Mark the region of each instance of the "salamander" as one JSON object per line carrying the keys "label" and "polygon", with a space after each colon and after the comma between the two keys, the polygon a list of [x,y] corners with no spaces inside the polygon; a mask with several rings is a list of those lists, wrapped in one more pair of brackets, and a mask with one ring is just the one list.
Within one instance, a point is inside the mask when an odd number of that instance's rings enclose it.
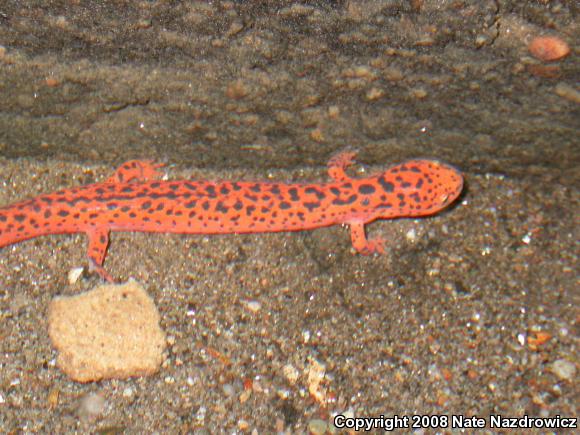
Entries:
{"label": "salamander", "polygon": [[0,208],[0,248],[24,240],[44,235],[82,232],[88,236],[87,254],[91,270],[96,272],[105,280],[112,282],[112,278],[103,267],[111,231],[129,231],[203,234],[248,233],[308,230],[338,224],[349,224],[352,244],[355,250],[364,255],[384,252],[385,240],[378,238],[366,239],[365,225],[375,220],[432,215],[448,206],[459,196],[463,186],[463,175],[455,168],[434,160],[410,160],[365,178],[351,178],[344,170],[354,163],[355,152],[342,152],[330,159],[328,165],[329,183],[304,183],[186,180],[164,181],[159,170],[163,165],[147,160],[132,160],[121,165],[112,176],[105,181],[46,194]]}

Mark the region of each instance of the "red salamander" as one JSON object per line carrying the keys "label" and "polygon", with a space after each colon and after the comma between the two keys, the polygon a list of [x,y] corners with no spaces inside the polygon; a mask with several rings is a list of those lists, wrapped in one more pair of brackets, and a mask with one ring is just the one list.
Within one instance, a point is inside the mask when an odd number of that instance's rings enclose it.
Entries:
{"label": "red salamander", "polygon": [[353,163],[355,153],[343,152],[330,159],[327,170],[332,181],[325,183],[302,183],[186,180],[162,181],[158,168],[162,166],[148,161],[130,161],[125,163],[106,181],[47,194],[0,208],[0,248],[24,240],[43,235],[84,232],[88,237],[87,255],[92,269],[107,281],[114,281],[103,267],[111,231],[129,231],[207,234],[272,232],[306,230],[338,224],[349,224],[352,244],[360,254],[384,253],[384,241],[378,238],[366,239],[365,225],[377,219],[428,216],[441,210],[458,198],[463,186],[463,177],[459,171],[448,165],[432,160],[411,160],[388,169],[384,172],[360,179],[350,178],[344,170]]}

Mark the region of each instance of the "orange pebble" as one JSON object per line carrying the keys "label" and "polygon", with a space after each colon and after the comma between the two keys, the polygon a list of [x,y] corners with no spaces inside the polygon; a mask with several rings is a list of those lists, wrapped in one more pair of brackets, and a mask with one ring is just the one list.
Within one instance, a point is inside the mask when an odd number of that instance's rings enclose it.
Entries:
{"label": "orange pebble", "polygon": [[528,46],[530,53],[535,57],[543,61],[554,61],[562,58],[568,55],[570,51],[568,44],[563,40],[554,36],[541,36],[539,37],[535,37]]}
{"label": "orange pebble", "polygon": [[52,77],[47,77],[45,80],[46,85],[49,87],[55,87],[59,85],[60,83],[56,78]]}

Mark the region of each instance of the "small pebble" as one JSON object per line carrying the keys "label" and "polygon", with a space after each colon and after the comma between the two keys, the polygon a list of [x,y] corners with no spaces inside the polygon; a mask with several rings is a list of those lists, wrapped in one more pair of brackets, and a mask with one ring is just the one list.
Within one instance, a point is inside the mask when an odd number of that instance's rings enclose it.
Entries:
{"label": "small pebble", "polygon": [[551,372],[555,374],[559,379],[563,380],[570,381],[574,379],[576,374],[576,368],[575,364],[565,359],[558,359],[551,364],[550,367]]}
{"label": "small pebble", "polygon": [[82,398],[79,405],[78,412],[79,416],[83,419],[92,419],[102,414],[104,410],[106,403],[106,399],[99,394],[95,393],[90,393]]}
{"label": "small pebble", "polygon": [[288,381],[292,384],[295,384],[298,379],[299,375],[299,373],[297,369],[292,365],[288,364],[284,366],[282,370],[284,375]]}
{"label": "small pebble", "polygon": [[564,82],[560,82],[555,86],[554,91],[557,95],[569,101],[580,104],[580,92],[570,85]]}
{"label": "small pebble", "polygon": [[561,39],[555,36],[541,36],[533,39],[527,48],[533,56],[543,61],[553,61],[561,59],[568,55],[570,51],[570,49],[567,43]]}
{"label": "small pebble", "polygon": [[326,422],[320,419],[312,419],[308,424],[308,432],[314,435],[323,435],[326,433],[327,429],[328,426]]}
{"label": "small pebble", "polygon": [[68,273],[68,281],[70,285],[72,285],[76,283],[81,275],[82,275],[84,268],[85,267],[79,267],[71,269]]}
{"label": "small pebble", "polygon": [[243,301],[244,307],[253,313],[254,313],[258,312],[261,308],[261,303],[258,301],[253,300],[249,300],[247,301]]}

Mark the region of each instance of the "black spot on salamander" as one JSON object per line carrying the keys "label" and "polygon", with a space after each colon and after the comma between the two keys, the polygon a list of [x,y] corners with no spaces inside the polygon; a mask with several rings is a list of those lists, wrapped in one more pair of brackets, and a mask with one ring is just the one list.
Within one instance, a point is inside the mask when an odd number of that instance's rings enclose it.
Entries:
{"label": "black spot on salamander", "polygon": [[196,211],[190,211],[188,215],[189,218],[192,218],[196,216]]}
{"label": "black spot on salamander", "polygon": [[[148,193],[146,196],[153,199],[157,199],[161,198],[166,199],[173,199],[177,198],[178,195],[174,192],[165,192],[163,193]],[[184,196],[186,195],[182,195],[180,196]]]}
{"label": "black spot on salamander", "polygon": [[389,193],[394,191],[394,187],[393,183],[390,182],[385,180],[384,176],[380,176],[377,181],[378,181],[384,191]]}
{"label": "black spot on salamander", "polygon": [[130,218],[136,218],[137,216],[138,215],[134,212],[130,212],[129,215]]}
{"label": "black spot on salamander", "polygon": [[360,184],[358,191],[362,194],[370,194],[374,193],[376,189],[375,188],[373,185],[367,184],[362,184],[361,186]]}
{"label": "black spot on salamander", "polygon": [[18,222],[22,222],[26,219],[26,215],[22,214],[16,214],[15,216],[14,214],[14,219]]}
{"label": "black spot on salamander", "polygon": [[5,222],[7,221],[7,217],[4,215],[0,214],[0,222]]}
{"label": "black spot on salamander", "polygon": [[421,170],[416,166],[411,166],[410,168],[410,172],[411,171],[415,173],[421,173]]}
{"label": "black spot on salamander", "polygon": [[216,205],[215,209],[217,212],[226,213],[229,211],[229,207],[225,206],[222,201],[218,201],[218,202]]}
{"label": "black spot on salamander", "polygon": [[320,200],[324,199],[326,195],[321,191],[318,189],[314,187],[308,187],[305,189],[305,193],[310,194],[315,194],[319,201]]}
{"label": "black spot on salamander", "polygon": [[141,205],[141,209],[145,210],[151,208],[152,204],[152,202],[150,201],[146,201]]}
{"label": "black spot on salamander", "polygon": [[173,209],[168,209],[165,214],[168,216],[174,215],[173,214]]}
{"label": "black spot on salamander", "polygon": [[399,200],[403,201],[405,197],[405,195],[401,193],[398,193],[397,196],[398,199],[399,197]]}
{"label": "black spot on salamander", "polygon": [[280,189],[278,185],[276,184],[275,184],[271,186],[271,193],[275,195],[279,195],[280,193]]}
{"label": "black spot on salamander", "polygon": [[64,210],[59,210],[57,214],[62,217],[65,217],[69,215],[70,213],[68,211]]}
{"label": "black spot on salamander", "polygon": [[88,217],[90,218],[88,219],[95,219],[100,215],[97,213],[90,213]]}
{"label": "black spot on salamander", "polygon": [[421,199],[418,193],[414,192],[416,193],[414,193],[410,195],[409,195],[416,203],[420,203],[421,201]]}
{"label": "black spot on salamander", "polygon": [[241,215],[236,215],[232,217],[231,216],[230,221],[231,221],[235,223],[240,219]]}
{"label": "black spot on salamander", "polygon": [[151,188],[156,189],[160,187],[161,185],[161,183],[159,182],[154,182],[150,184]]}
{"label": "black spot on salamander", "polygon": [[107,239],[108,238],[104,235],[100,235],[99,239],[100,243],[104,244],[105,242],[106,244]]}
{"label": "black spot on salamander", "polygon": [[249,189],[253,192],[257,193],[261,192],[261,185],[259,184],[253,184]]}
{"label": "black spot on salamander", "polygon": [[337,198],[332,201],[332,204],[337,205],[346,205],[351,204],[357,200],[357,196],[356,194],[352,194],[351,196],[346,199],[343,199]]}
{"label": "black spot on salamander", "polygon": [[305,219],[305,214],[303,212],[299,212],[298,211],[297,216],[301,221],[304,221]]}
{"label": "black spot on salamander", "polygon": [[152,219],[148,216],[143,216],[142,221],[144,222],[148,222]]}
{"label": "black spot on salamander", "polygon": [[165,206],[166,205],[162,202],[158,203],[157,207],[154,208],[158,211],[159,211],[163,210]]}
{"label": "black spot on salamander", "polygon": [[403,165],[400,166],[400,171],[403,172],[407,172],[409,170],[407,166],[403,164]]}
{"label": "black spot on salamander", "polygon": [[95,188],[95,192],[99,195],[103,195],[105,192],[106,191],[102,188],[100,187],[96,189]]}
{"label": "black spot on salamander", "polygon": [[242,196],[247,199],[253,202],[259,201],[257,196],[246,193]]}
{"label": "black spot on salamander", "polygon": [[398,182],[402,182],[403,180],[402,176],[399,175],[395,177],[395,180]]}
{"label": "black spot on salamander", "polygon": [[40,212],[41,208],[39,205],[35,203],[33,206],[33,210],[36,212]]}
{"label": "black spot on salamander", "polygon": [[250,216],[256,209],[256,207],[251,205],[247,207],[246,208],[246,215]]}
{"label": "black spot on salamander", "polygon": [[188,208],[192,208],[196,207],[197,201],[195,200],[193,200],[184,204],[184,207],[190,209]]}
{"label": "black spot on salamander", "polygon": [[338,196],[339,196],[341,192],[339,188],[335,187],[331,187],[330,190],[333,195]]}
{"label": "black spot on salamander", "polygon": [[209,196],[213,198],[217,197],[217,194],[214,186],[210,185],[205,188],[207,189],[205,189]]}
{"label": "black spot on salamander", "polygon": [[[134,196],[137,198],[141,198],[148,197],[150,196],[148,192],[142,191],[138,191]],[[128,200],[131,197],[127,197]]]}
{"label": "black spot on salamander", "polygon": [[210,208],[210,204],[209,201],[206,201],[202,203],[202,207],[204,210],[208,210]]}
{"label": "black spot on salamander", "polygon": [[186,181],[181,184],[187,189],[193,191],[197,191],[197,185],[191,182]]}
{"label": "black spot on salamander", "polygon": [[121,189],[121,192],[125,193],[129,193],[133,191],[133,188],[130,186],[126,186]]}
{"label": "black spot on salamander", "polygon": [[412,184],[409,182],[403,182],[402,184],[401,182],[401,187],[403,188],[407,188],[411,187]]}
{"label": "black spot on salamander", "polygon": [[370,202],[369,198],[364,198],[361,202],[362,205],[364,206],[368,206]]}
{"label": "black spot on salamander", "polygon": [[238,200],[237,200],[233,207],[234,209],[238,211],[242,209],[243,208],[243,204],[242,201]]}
{"label": "black spot on salamander", "polygon": [[231,184],[231,186],[234,191],[238,191],[242,189],[242,187],[238,184],[240,183],[235,182]]}
{"label": "black spot on salamander", "polygon": [[308,210],[310,212],[320,207],[321,203],[319,202],[305,202],[304,205]]}
{"label": "black spot on salamander", "polygon": [[229,194],[230,190],[226,185],[222,185],[220,188],[220,194],[225,195]]}
{"label": "black spot on salamander", "polygon": [[293,188],[295,187],[288,189],[288,193],[290,194],[290,200],[293,201],[299,201],[300,199],[300,195],[299,197],[297,188]]}
{"label": "black spot on salamander", "polygon": [[423,183],[423,178],[419,178],[415,186],[418,190],[419,189],[422,187]]}
{"label": "black spot on salamander", "polygon": [[119,206],[115,203],[113,203],[109,202],[107,205],[107,209],[112,210],[116,209]]}
{"label": "black spot on salamander", "polygon": [[52,204],[53,200],[51,198],[47,197],[42,197],[39,199],[49,205]]}
{"label": "black spot on salamander", "polygon": [[262,195],[261,199],[264,201],[269,201],[273,198],[269,195]]}
{"label": "black spot on salamander", "polygon": [[268,207],[262,206],[260,210],[262,214],[263,213],[268,213],[270,212],[270,208]]}
{"label": "black spot on salamander", "polygon": [[119,218],[120,214],[117,212],[116,211],[113,215],[114,218]]}
{"label": "black spot on salamander", "polygon": [[169,185],[169,189],[173,191],[175,191],[179,189],[179,183],[170,183]]}
{"label": "black spot on salamander", "polygon": [[285,201],[281,201],[283,202],[280,202],[279,207],[280,209],[285,210],[291,208],[291,204]]}
{"label": "black spot on salamander", "polygon": [[47,219],[51,217],[52,213],[50,210],[45,210],[44,215],[45,218]]}

